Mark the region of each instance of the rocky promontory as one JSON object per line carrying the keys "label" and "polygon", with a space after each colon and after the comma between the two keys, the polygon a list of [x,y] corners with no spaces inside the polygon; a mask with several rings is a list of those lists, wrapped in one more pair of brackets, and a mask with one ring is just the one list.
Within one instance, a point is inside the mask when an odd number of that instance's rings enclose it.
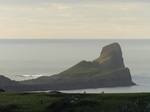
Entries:
{"label": "rocky promontory", "polygon": [[30,91],[53,90],[65,90],[93,88],[111,87],[115,87],[132,86],[136,84],[132,81],[131,75],[129,69],[125,67],[122,55],[122,53],[120,45],[117,43],[113,43],[104,47],[103,48],[99,57],[96,59],[92,61],[82,61],[70,68],[58,74],[51,76],[47,77],[47,76],[40,77],[36,79],[27,80],[19,82],[20,84],[20,86],[17,85],[14,89],[20,91]]}

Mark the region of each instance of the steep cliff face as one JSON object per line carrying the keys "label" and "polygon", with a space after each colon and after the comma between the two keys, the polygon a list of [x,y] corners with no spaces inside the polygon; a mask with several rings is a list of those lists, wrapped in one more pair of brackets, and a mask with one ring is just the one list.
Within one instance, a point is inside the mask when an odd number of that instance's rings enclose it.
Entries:
{"label": "steep cliff face", "polygon": [[109,87],[128,86],[136,85],[132,81],[131,75],[129,69],[125,67],[123,60],[121,48],[119,44],[117,43],[113,43],[104,47],[103,48],[99,57],[91,62],[83,61],[82,61],[70,68],[64,71],[59,74],[48,77],[41,77],[37,79],[25,81],[20,82],[24,84],[36,85],[40,85],[45,84],[45,88],[48,89],[58,90],[61,89],[79,89],[92,88]]}
{"label": "steep cliff face", "polygon": [[117,43],[113,43],[104,47],[103,48],[101,52],[101,56],[100,54],[99,58],[95,59],[94,62],[97,62],[95,61],[99,62],[99,63],[101,66],[102,67],[105,69],[113,70],[121,68],[122,68],[126,67],[124,65],[122,54],[121,48],[119,44]]}

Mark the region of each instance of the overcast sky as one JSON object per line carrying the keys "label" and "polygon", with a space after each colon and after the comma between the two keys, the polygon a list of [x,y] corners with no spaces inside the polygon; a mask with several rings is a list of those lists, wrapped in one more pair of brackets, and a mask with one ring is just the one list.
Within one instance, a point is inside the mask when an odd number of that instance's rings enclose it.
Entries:
{"label": "overcast sky", "polygon": [[150,39],[150,0],[91,0],[0,0],[0,38],[3,39]]}

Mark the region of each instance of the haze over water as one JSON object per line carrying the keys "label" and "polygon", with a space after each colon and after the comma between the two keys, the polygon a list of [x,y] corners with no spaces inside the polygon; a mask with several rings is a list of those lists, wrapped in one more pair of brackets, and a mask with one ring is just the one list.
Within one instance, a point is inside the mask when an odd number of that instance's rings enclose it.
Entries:
{"label": "haze over water", "polygon": [[[90,89],[85,91],[89,92],[99,92],[103,90],[107,92],[126,92],[124,91],[131,92],[150,92],[150,62],[150,40],[126,40],[128,39],[122,40],[115,39],[110,40],[100,39],[96,40],[92,39],[88,40],[58,40],[51,40],[53,39],[45,40],[26,40],[28,39],[22,40],[9,40],[1,39],[0,42],[0,75],[3,75],[10,78],[14,80],[23,80],[36,78],[40,76],[49,76],[55,74],[57,74],[65,70],[83,60],[90,61],[91,61],[99,57],[101,51],[103,46],[107,45],[114,42],[118,42],[121,46],[125,65],[126,66],[130,69],[133,81],[139,85],[137,86],[121,88],[114,88]],[[75,91],[78,92],[80,91]]]}

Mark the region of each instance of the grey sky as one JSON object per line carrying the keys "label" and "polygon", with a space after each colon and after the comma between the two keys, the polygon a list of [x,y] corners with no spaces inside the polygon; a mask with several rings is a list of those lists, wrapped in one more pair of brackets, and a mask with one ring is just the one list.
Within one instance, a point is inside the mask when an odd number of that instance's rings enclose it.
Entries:
{"label": "grey sky", "polygon": [[134,39],[135,38],[142,38],[140,39],[146,38],[150,39],[150,16],[149,12],[150,8],[150,4],[148,0],[107,0],[49,0],[0,0],[0,15],[1,13],[0,20],[0,37],[5,39],[9,38],[26,39],[40,39],[44,38],[49,39],[63,39],[67,38],[72,39],[76,39],[80,38],[85,39],[95,38],[97,39],[130,38]]}
{"label": "grey sky", "polygon": [[150,2],[149,0],[0,0],[0,3],[11,4],[32,4],[45,2],[50,3],[86,3],[99,2],[99,3],[102,2]]}

